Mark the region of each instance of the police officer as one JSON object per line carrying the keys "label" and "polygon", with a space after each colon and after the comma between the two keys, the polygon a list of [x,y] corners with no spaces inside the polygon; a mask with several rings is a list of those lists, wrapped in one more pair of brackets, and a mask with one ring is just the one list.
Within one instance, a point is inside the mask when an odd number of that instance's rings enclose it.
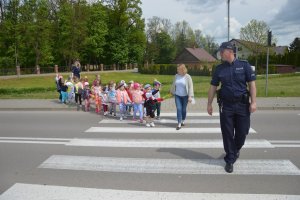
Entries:
{"label": "police officer", "polygon": [[[226,153],[224,159],[226,163],[225,167],[225,171],[229,173],[233,173],[233,165],[238,158],[240,153],[240,150],[244,144],[246,137],[249,132],[250,124],[250,113],[256,112],[256,87],[255,83],[256,77],[254,70],[247,61],[239,60],[234,57],[234,46],[229,42],[223,42],[219,48],[222,61],[222,64],[218,65],[212,77],[211,84],[208,94],[208,100],[207,111],[210,116],[213,112],[212,103],[215,95],[217,92],[218,105],[219,103],[220,120],[224,149]],[[221,83],[221,89],[217,91],[220,81]]]}

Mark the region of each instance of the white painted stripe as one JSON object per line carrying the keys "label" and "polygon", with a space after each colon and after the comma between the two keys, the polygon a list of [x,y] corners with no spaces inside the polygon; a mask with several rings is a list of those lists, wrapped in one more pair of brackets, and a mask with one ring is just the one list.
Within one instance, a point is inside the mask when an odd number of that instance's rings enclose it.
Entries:
{"label": "white painted stripe", "polygon": [[45,144],[60,145],[64,145],[72,139],[62,138],[42,138],[24,137],[0,137],[0,143],[7,143],[24,144]]}
{"label": "white painted stripe", "polygon": [[7,143],[22,144],[44,144],[59,145],[64,145],[67,143],[65,142],[56,142],[52,141],[54,142],[46,141],[29,141],[21,140],[23,141],[17,140],[3,140],[1,141],[0,139],[0,143]]}
{"label": "white painted stripe", "polygon": [[[206,116],[205,117],[209,116],[212,117],[207,113],[194,113],[188,112],[187,115],[187,117],[202,117]],[[177,115],[175,112],[173,113],[161,113],[160,116],[163,117],[172,117],[172,116],[176,117]],[[219,116],[219,113],[213,113],[212,116]]]}
{"label": "white painted stripe", "polygon": [[[185,121],[187,125],[188,124],[202,124],[206,123],[208,124],[215,123],[219,124],[220,122],[220,120],[218,119],[189,119]],[[130,119],[129,120],[125,120],[121,121],[116,119],[104,119],[99,122],[101,124],[118,124],[123,123],[121,124],[135,123],[139,123],[139,121],[134,121]],[[165,124],[169,123],[176,124],[178,123],[177,120],[173,119],[163,119],[159,120],[155,120],[155,123],[161,124]]]}
{"label": "white painted stripe", "polygon": [[[176,130],[174,126],[174,128],[162,128],[154,127],[156,128],[142,127],[134,127],[136,128],[128,127],[92,127],[87,130],[84,132],[103,133],[131,133],[146,134],[150,133],[157,134],[162,134],[166,133],[167,134],[172,133],[197,134],[206,134],[217,133],[221,133],[221,129],[219,128],[186,128],[186,127],[179,129],[181,130]],[[256,133],[255,129],[250,128],[249,133]]]}
{"label": "white painted stripe", "polygon": [[300,144],[297,145],[297,144],[292,145],[294,144],[275,144],[272,146],[276,147],[280,147],[291,148],[299,148],[300,146]]}
{"label": "white painted stripe", "polygon": [[299,200],[300,196],[299,195],[269,194],[243,194],[221,193],[188,193],[170,192],[148,191],[140,191],[118,190],[106,189],[84,188],[77,187],[55,186],[46,185],[26,184],[18,183],[14,185],[0,196],[0,200],[68,200],[73,200],[77,199],[84,200],[139,200],[194,200],[204,199],[215,200],[261,200]]}
{"label": "white painted stripe", "polygon": [[[190,117],[215,117],[219,116],[219,113],[218,112],[211,114],[213,115],[209,115],[209,114],[204,112],[202,113],[191,112],[187,112],[187,115],[185,116]],[[176,117],[177,115],[177,113],[175,112],[170,113],[172,112],[167,113],[167,112],[165,113],[160,113],[160,116],[163,117]],[[136,116],[139,116],[139,114],[138,112]],[[117,116],[119,116],[118,113]]]}
{"label": "white painted stripe", "polygon": [[287,143],[294,144],[300,144],[300,140],[269,140],[270,143],[276,143],[283,144]]}
{"label": "white painted stripe", "polygon": [[[223,141],[219,139],[215,139],[189,140],[171,140],[149,139],[73,139],[70,143],[66,143],[66,145],[73,146],[79,146],[102,147],[123,147],[128,148],[126,147],[139,148],[223,148]],[[263,140],[247,139],[243,148],[275,148],[267,140]]]}
{"label": "white painted stripe", "polygon": [[0,140],[34,140],[49,141],[70,141],[70,138],[43,138],[27,137],[0,137]]}
{"label": "white painted stripe", "polygon": [[[97,171],[114,172],[143,173],[155,173],[178,174],[229,174],[224,171],[224,159],[163,159],[129,158],[103,157],[76,156],[62,155],[53,155],[38,167],[41,168],[75,170]],[[292,163],[288,160],[243,160],[239,159],[234,166],[234,172],[231,174],[250,175],[300,175],[300,170]]]}

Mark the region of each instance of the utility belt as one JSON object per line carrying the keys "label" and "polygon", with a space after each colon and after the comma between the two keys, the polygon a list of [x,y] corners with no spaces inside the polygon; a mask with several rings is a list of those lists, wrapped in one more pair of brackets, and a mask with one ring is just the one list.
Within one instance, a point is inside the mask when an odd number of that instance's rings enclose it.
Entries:
{"label": "utility belt", "polygon": [[248,104],[249,103],[250,95],[249,91],[246,91],[248,92],[238,97],[230,98],[226,98],[221,96],[221,90],[217,90],[217,102],[219,105],[223,102],[234,103],[239,103],[239,102],[244,104]]}

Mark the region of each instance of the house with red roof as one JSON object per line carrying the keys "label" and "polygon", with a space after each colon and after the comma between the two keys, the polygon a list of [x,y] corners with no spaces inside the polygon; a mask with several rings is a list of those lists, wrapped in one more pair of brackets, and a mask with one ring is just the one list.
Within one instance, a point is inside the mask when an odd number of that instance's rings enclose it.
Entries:
{"label": "house with red roof", "polygon": [[217,62],[216,58],[215,58],[205,50],[201,48],[185,48],[175,59],[173,62],[173,63],[178,64],[182,63],[189,67],[190,68],[198,68],[203,69],[205,65],[206,66],[210,68],[215,62]]}

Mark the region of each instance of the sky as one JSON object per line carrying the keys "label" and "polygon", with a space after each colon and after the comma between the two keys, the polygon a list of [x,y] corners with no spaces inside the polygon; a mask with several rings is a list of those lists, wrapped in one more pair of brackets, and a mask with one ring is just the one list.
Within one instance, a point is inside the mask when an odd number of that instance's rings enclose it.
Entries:
{"label": "sky", "polygon": [[[230,0],[230,39],[239,39],[240,28],[244,27],[253,19],[266,22],[273,34],[277,39],[277,46],[289,46],[296,37],[300,37],[300,0]],[[206,35],[213,36],[218,44],[227,40],[228,25],[227,16],[227,0],[141,0],[142,4],[143,16],[146,22],[154,16],[171,20],[172,24],[185,20],[194,30],[199,29]]]}

